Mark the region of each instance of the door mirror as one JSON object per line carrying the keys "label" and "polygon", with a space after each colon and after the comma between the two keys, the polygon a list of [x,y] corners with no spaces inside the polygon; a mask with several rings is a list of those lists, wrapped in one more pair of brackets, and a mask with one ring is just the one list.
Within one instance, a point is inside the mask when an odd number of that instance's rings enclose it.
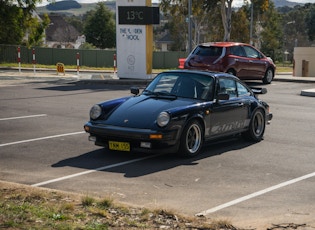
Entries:
{"label": "door mirror", "polygon": [[135,95],[138,95],[139,93],[139,88],[137,87],[131,87],[130,90],[131,93]]}
{"label": "door mirror", "polygon": [[221,100],[229,100],[230,97],[229,94],[225,93],[219,93],[217,97],[217,102]]}

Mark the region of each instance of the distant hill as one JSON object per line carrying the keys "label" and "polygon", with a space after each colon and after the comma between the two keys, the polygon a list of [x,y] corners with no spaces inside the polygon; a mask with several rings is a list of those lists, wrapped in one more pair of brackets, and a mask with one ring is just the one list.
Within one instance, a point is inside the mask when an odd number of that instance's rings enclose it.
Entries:
{"label": "distant hill", "polygon": [[77,1],[73,0],[65,0],[60,2],[50,3],[50,4],[46,6],[46,9],[50,11],[54,11],[67,10],[80,8],[82,7]]}
{"label": "distant hill", "polygon": [[286,7],[284,6],[289,7],[293,7],[297,5],[304,5],[301,3],[296,2],[292,2],[285,0],[272,0],[274,3],[276,8],[281,7]]}
{"label": "distant hill", "polygon": [[[36,9],[37,13],[41,14],[46,13],[55,13],[67,15],[74,15],[79,16],[77,15],[82,15],[91,10],[95,10],[97,5],[97,3],[81,3],[81,4],[74,0],[64,0],[66,1],[61,1],[49,4],[49,5],[38,7]],[[102,2],[113,12],[115,12],[116,7],[116,1],[105,1],[107,2]],[[80,7],[77,6],[79,5]]]}

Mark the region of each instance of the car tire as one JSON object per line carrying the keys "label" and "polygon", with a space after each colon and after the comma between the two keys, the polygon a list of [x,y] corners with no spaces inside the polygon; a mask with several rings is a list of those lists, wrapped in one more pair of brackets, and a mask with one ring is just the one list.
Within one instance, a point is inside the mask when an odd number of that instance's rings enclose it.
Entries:
{"label": "car tire", "polygon": [[178,153],[183,156],[187,157],[191,157],[195,156],[199,154],[202,148],[204,135],[202,126],[198,120],[191,120],[185,127],[182,133],[180,140],[180,147]]}
{"label": "car tire", "polygon": [[264,84],[270,84],[272,81],[274,77],[274,70],[272,68],[268,68],[262,81],[263,81]]}
{"label": "car tire", "polygon": [[247,131],[243,133],[243,137],[248,140],[251,141],[257,142],[262,141],[265,130],[266,122],[265,115],[261,109],[259,109],[255,111],[251,119],[249,127]]}

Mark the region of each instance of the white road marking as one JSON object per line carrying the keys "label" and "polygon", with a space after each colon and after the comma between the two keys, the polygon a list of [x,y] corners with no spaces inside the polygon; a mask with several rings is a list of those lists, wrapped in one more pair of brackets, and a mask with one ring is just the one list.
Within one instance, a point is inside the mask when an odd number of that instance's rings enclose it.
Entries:
{"label": "white road marking", "polygon": [[0,147],[8,146],[13,145],[24,143],[37,141],[42,140],[55,138],[67,136],[76,135],[86,133],[85,131],[81,131],[79,132],[75,132],[63,134],[56,135],[44,137],[37,138],[25,140],[13,142],[8,143],[0,144]]}
{"label": "white road marking", "polygon": [[38,117],[47,116],[47,114],[39,114],[35,115],[23,116],[16,117],[2,118],[0,118],[0,121],[11,120],[18,119],[31,118]]}
{"label": "white road marking", "polygon": [[84,171],[79,173],[73,174],[66,176],[50,180],[38,183],[32,185],[30,186],[36,187],[43,186],[41,185],[46,185],[52,183],[61,181],[72,178],[88,174],[95,172],[120,166],[136,162],[152,158],[163,155],[164,154],[154,154],[156,155],[152,155],[144,157],[131,160],[118,163],[101,167],[95,169]]}
{"label": "white road marking", "polygon": [[290,180],[271,187],[264,189],[259,191],[240,198],[234,200],[226,203],[207,210],[201,212],[196,214],[196,216],[204,216],[208,214],[213,213],[215,212],[234,205],[242,202],[256,197],[272,191],[301,181],[315,176],[315,172],[309,174]]}

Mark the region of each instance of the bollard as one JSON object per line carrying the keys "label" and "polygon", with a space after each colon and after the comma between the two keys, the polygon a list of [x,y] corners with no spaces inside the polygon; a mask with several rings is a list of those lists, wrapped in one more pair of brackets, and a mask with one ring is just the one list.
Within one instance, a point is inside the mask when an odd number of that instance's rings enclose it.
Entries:
{"label": "bollard", "polygon": [[113,57],[114,63],[114,74],[116,74],[116,66],[117,68],[116,62],[117,60],[116,55],[115,53]]}
{"label": "bollard", "polygon": [[18,63],[19,69],[19,73],[21,73],[21,56],[20,51],[21,53],[20,47],[18,47]]}
{"label": "bollard", "polygon": [[63,73],[65,76],[65,71],[64,64],[62,63],[57,63],[56,66],[57,71],[57,75],[59,75],[59,73]]}
{"label": "bollard", "polygon": [[33,64],[34,76],[36,73],[36,63],[35,52],[35,48],[33,48],[32,53],[32,58]]}
{"label": "bollard", "polygon": [[178,68],[180,69],[184,69],[184,64],[186,59],[184,58],[179,58],[179,64]]}
{"label": "bollard", "polygon": [[76,54],[77,64],[77,74],[79,77],[79,64],[80,54],[78,53]]}

